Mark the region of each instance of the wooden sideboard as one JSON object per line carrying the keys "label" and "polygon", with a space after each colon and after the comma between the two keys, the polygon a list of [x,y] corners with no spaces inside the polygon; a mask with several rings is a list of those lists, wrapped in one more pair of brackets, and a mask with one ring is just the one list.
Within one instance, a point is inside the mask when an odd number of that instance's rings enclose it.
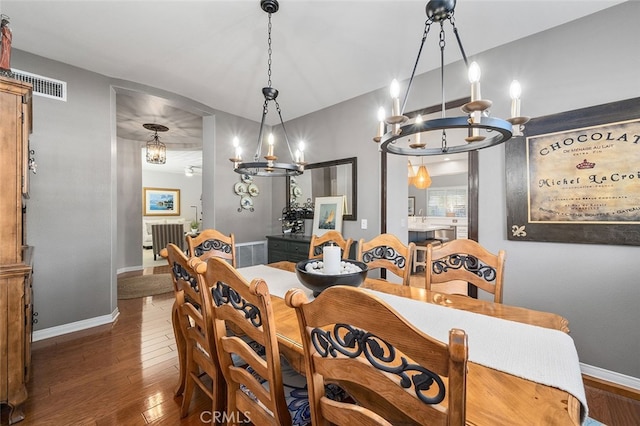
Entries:
{"label": "wooden sideboard", "polygon": [[32,316],[32,248],[26,245],[26,228],[25,223],[26,205],[29,189],[28,163],[29,159],[29,135],[31,131],[31,85],[13,79],[0,76],[0,181],[3,185],[3,190],[0,195],[0,402],[10,406],[9,423],[12,424],[25,418],[20,405],[27,399],[26,385],[30,373]]}
{"label": "wooden sideboard", "polygon": [[287,261],[296,262],[308,259],[309,250],[311,237],[297,234],[288,234],[284,235],[279,235],[267,236],[268,246],[268,263],[272,263],[282,261]]}
{"label": "wooden sideboard", "polygon": [[[278,235],[266,236],[268,243],[268,263],[273,263],[283,261],[287,261],[296,262],[308,259],[311,236],[293,234]],[[356,259],[357,251],[357,241],[351,245],[349,256],[350,259]]]}

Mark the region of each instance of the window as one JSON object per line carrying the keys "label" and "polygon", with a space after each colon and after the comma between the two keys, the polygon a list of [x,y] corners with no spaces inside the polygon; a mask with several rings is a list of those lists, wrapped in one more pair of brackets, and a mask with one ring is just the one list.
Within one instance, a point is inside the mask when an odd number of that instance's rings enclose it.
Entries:
{"label": "window", "polygon": [[427,215],[438,217],[467,217],[467,187],[440,187],[442,188],[427,189]]}

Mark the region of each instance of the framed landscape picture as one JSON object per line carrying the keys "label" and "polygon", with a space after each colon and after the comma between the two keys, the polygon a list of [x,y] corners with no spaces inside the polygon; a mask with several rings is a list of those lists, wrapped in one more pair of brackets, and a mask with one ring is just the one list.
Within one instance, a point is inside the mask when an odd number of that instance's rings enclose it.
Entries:
{"label": "framed landscape picture", "polygon": [[333,230],[341,232],[342,226],[344,201],[344,196],[338,196],[334,197],[317,197],[315,200],[315,206],[313,224],[313,234],[320,236],[321,235],[328,231]]}
{"label": "framed landscape picture", "polygon": [[154,188],[145,187],[143,190],[143,214],[146,216],[180,216],[180,189]]}

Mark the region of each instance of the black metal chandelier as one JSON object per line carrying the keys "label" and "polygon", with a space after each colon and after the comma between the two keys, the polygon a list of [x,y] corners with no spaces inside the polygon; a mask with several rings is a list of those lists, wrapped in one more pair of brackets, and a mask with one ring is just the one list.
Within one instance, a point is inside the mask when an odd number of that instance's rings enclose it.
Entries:
{"label": "black metal chandelier", "polygon": [[[456,0],[431,0],[425,6],[427,18],[420,46],[401,108],[399,100],[399,85],[395,79],[391,84],[392,111],[390,116],[386,116],[383,107],[378,112],[378,131],[373,140],[381,144],[381,150],[388,153],[412,156],[422,156],[448,154],[473,151],[497,145],[507,141],[513,136],[520,136],[529,117],[520,116],[520,86],[517,80],[513,82],[510,90],[512,101],[510,118],[506,119],[490,117],[488,113],[493,101],[480,98],[480,69],[476,62],[469,64],[454,20]],[[441,117],[424,121],[420,115],[410,122],[404,111],[425,41],[433,23],[440,23],[440,34],[439,39],[440,59],[441,97],[442,102]],[[444,63],[445,37],[444,24],[447,20],[451,25],[464,62],[468,70],[471,87],[471,100],[460,108],[467,115],[456,117],[446,117],[445,111]],[[466,130],[464,138],[467,144],[449,146],[447,139],[447,130],[460,129]],[[439,146],[427,147],[427,143],[420,137],[422,132],[442,131]]]}
{"label": "black metal chandelier", "polygon": [[[294,159],[294,155],[290,146],[280,107],[277,100],[278,90],[272,87],[271,80],[272,49],[271,44],[271,15],[279,10],[278,0],[260,0],[260,6],[268,15],[268,87],[263,87],[262,92],[264,99],[262,117],[259,132],[256,151],[252,162],[243,162],[238,138],[234,138],[234,143],[235,150],[234,157],[229,159],[234,163],[234,171],[241,174],[272,177],[287,176],[296,176],[303,173],[305,164],[304,157],[304,142],[300,143]],[[290,157],[290,163],[277,162],[278,158],[274,152],[274,139],[273,134],[269,135],[267,142],[268,146],[267,153],[263,158],[267,161],[260,161],[265,123],[265,119],[268,113],[268,105],[270,101],[274,103],[281,123],[285,141]]]}

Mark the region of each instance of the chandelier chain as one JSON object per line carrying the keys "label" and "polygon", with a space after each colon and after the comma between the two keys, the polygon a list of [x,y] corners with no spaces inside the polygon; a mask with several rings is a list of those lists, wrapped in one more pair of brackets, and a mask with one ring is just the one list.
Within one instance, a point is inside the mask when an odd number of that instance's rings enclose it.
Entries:
{"label": "chandelier chain", "polygon": [[[268,16],[268,71],[268,87],[272,87],[271,77],[272,71],[271,73],[272,57],[272,48],[271,44],[272,44],[271,32],[272,28],[271,17],[271,13],[269,13]],[[266,106],[266,101],[265,104]]]}
{"label": "chandelier chain", "polygon": [[442,152],[446,152],[448,151],[447,142],[446,130],[444,128],[442,131],[441,144],[441,146]]}
{"label": "chandelier chain", "polygon": [[[445,118],[446,111],[445,94],[444,66],[444,50],[446,45],[445,36],[444,25],[444,21],[440,21],[441,27],[439,37],[439,42],[441,61],[440,67],[441,87],[441,114],[442,118]],[[443,136],[446,140],[446,137],[443,129]]]}

